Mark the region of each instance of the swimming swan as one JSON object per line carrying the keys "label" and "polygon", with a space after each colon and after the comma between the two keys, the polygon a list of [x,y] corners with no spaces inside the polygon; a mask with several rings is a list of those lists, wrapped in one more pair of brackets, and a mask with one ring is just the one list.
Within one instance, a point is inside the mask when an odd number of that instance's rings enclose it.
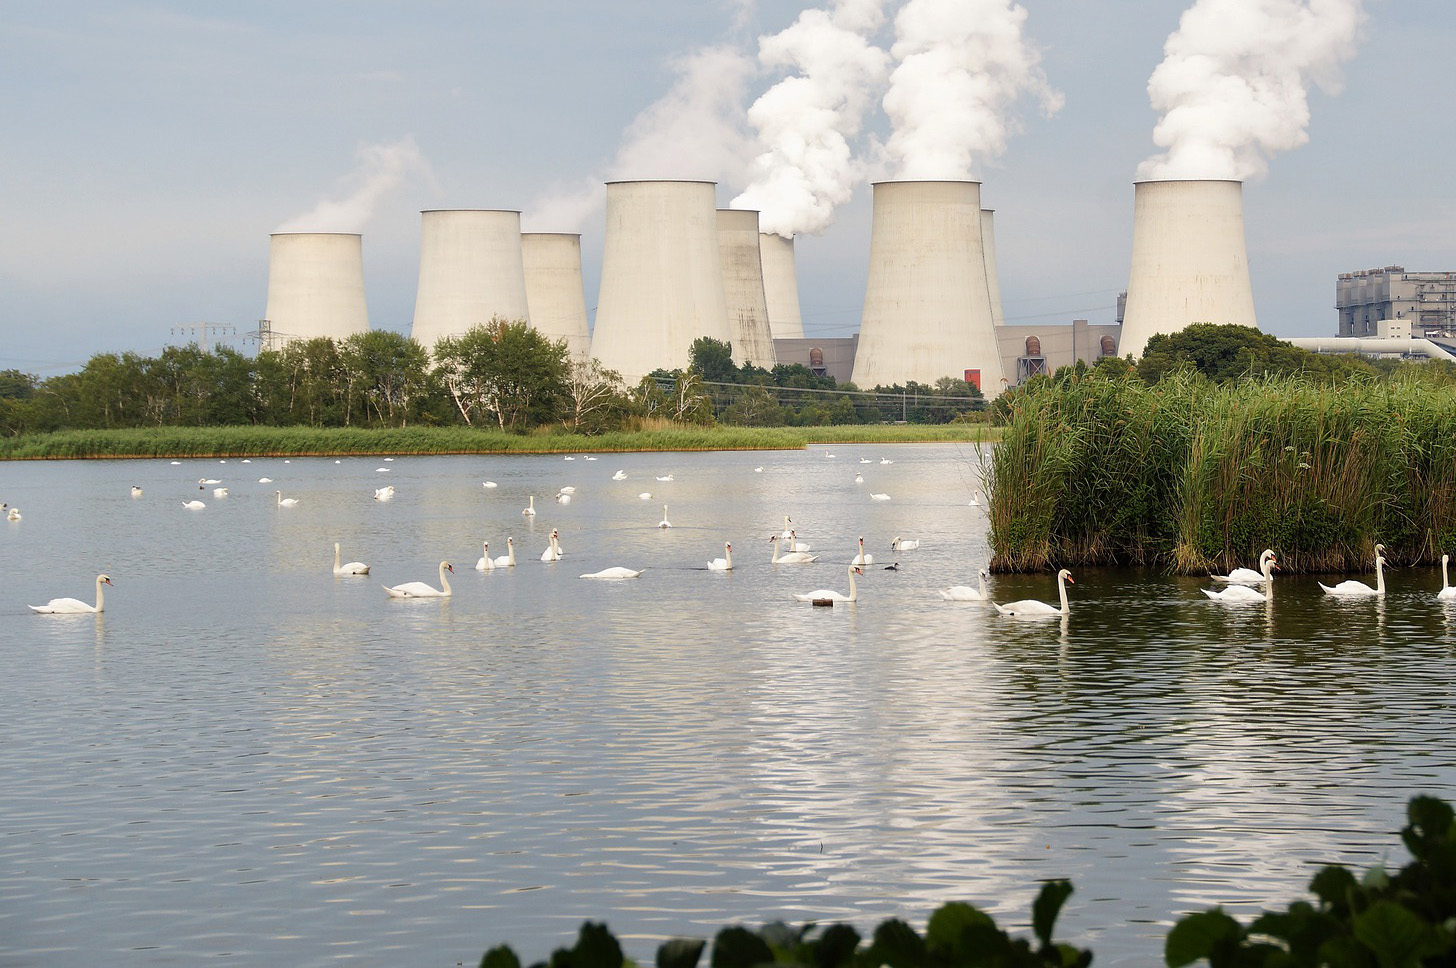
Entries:
{"label": "swimming swan", "polygon": [[561,560],[562,554],[558,543],[559,533],[556,529],[553,529],[548,538],[548,548],[543,551],[540,560],[543,562],[555,562]]}
{"label": "swimming swan", "polygon": [[787,546],[788,552],[807,552],[812,550],[810,543],[799,541],[797,538],[796,530],[791,529]]}
{"label": "swimming swan", "polygon": [[206,507],[205,503],[199,500],[190,500],[192,501],[183,502],[182,506],[187,509],[192,510],[198,510],[203,509]]}
{"label": "swimming swan", "polygon": [[537,513],[534,508],[534,495],[530,495],[528,507],[529,508],[523,509],[522,514],[526,516],[533,516]]}
{"label": "swimming swan", "polygon": [[664,511],[662,520],[658,523],[657,527],[661,529],[671,528],[673,526],[668,519],[668,506],[664,504],[663,509]]}
{"label": "swimming swan", "polygon": [[795,594],[794,598],[801,602],[813,602],[817,600],[826,600],[836,602],[857,602],[857,591],[854,579],[856,575],[863,575],[863,569],[856,565],[850,565],[847,569],[850,590],[848,596],[834,590],[822,589],[804,594]]}
{"label": "swimming swan", "polygon": [[447,577],[447,572],[453,573],[453,567],[449,561],[442,561],[439,566],[439,578],[442,588],[438,590],[422,582],[410,582],[394,586],[383,586],[390,597],[399,598],[438,597],[449,597],[452,593]]}
{"label": "swimming swan", "polygon": [[898,536],[892,540],[891,550],[901,551],[917,549],[920,545],[919,539],[904,539]]}
{"label": "swimming swan", "polygon": [[707,569],[714,571],[728,571],[733,569],[731,552],[732,550],[731,542],[725,542],[725,557],[721,558],[716,558],[708,562]]}
{"label": "swimming swan", "polygon": [[1441,561],[1442,567],[1442,587],[1440,591],[1436,593],[1436,597],[1441,600],[1456,600],[1456,586],[1451,586],[1448,581],[1448,570],[1449,554],[1443,554]]}
{"label": "swimming swan", "polygon": [[376,501],[386,501],[392,499],[395,494],[395,487],[388,485],[374,490],[373,496]]}
{"label": "swimming swan", "polygon": [[475,570],[482,571],[486,571],[493,570],[495,566],[493,559],[489,556],[489,548],[488,541],[483,541],[483,554],[477,561],[475,565]]}
{"label": "swimming swan", "polygon": [[298,505],[298,500],[293,498],[283,498],[280,491],[275,491],[277,499],[277,506],[290,508]]}
{"label": "swimming swan", "polygon": [[859,552],[857,556],[851,560],[850,564],[855,565],[869,565],[874,563],[874,559],[872,554],[866,554],[864,550],[864,540],[862,536],[859,539]]}
{"label": "swimming swan", "polygon": [[984,568],[978,572],[979,587],[978,589],[963,585],[940,590],[939,594],[943,599],[953,601],[975,601],[984,603],[990,600],[987,585],[988,573]]}
{"label": "swimming swan", "polygon": [[507,542],[508,553],[504,556],[499,556],[493,559],[493,567],[498,568],[505,568],[514,567],[516,563],[515,557],[513,537],[508,537]]}
{"label": "swimming swan", "polygon": [[578,578],[587,579],[594,579],[613,580],[637,578],[642,574],[642,570],[634,570],[619,566],[605,569],[596,573],[582,574]]}
{"label": "swimming swan", "polygon": [[773,545],[773,555],[771,563],[775,565],[780,564],[811,563],[818,560],[818,556],[802,552],[790,552],[783,555],[779,555],[779,535],[772,535],[769,540]]}
{"label": "swimming swan", "polygon": [[1232,584],[1220,591],[1201,589],[1206,596],[1212,600],[1235,604],[1272,602],[1273,592],[1272,571],[1278,568],[1274,553],[1266,550],[1261,556],[1261,582],[1265,587],[1265,591],[1261,592],[1246,584]]}
{"label": "swimming swan", "polygon": [[365,575],[369,573],[369,565],[356,561],[340,565],[341,554],[340,543],[334,542],[334,551],[333,574],[338,575]]}
{"label": "swimming swan", "polygon": [[1060,599],[1060,608],[1035,600],[1022,600],[1005,605],[992,603],[1001,614],[1020,618],[1035,618],[1070,614],[1066,586],[1068,582],[1075,583],[1069,570],[1062,569],[1056,574]]}
{"label": "swimming swan", "polygon": [[104,607],[102,586],[113,584],[107,575],[97,575],[96,584],[96,602],[95,606],[73,598],[61,598],[53,599],[44,605],[32,605],[27,607],[38,613],[70,614],[91,613],[101,613]]}
{"label": "swimming swan", "polygon": [[1372,587],[1356,580],[1343,581],[1332,587],[1319,582],[1319,586],[1325,593],[1345,597],[1383,597],[1386,591],[1383,573],[1384,559],[1383,555],[1384,545],[1375,544],[1376,587]]}
{"label": "swimming swan", "polygon": [[1264,549],[1259,558],[1259,570],[1241,567],[1233,569],[1228,575],[1211,575],[1210,577],[1213,581],[1244,584],[1261,584],[1267,579],[1262,570],[1265,557],[1273,558],[1275,554],[1271,549]]}

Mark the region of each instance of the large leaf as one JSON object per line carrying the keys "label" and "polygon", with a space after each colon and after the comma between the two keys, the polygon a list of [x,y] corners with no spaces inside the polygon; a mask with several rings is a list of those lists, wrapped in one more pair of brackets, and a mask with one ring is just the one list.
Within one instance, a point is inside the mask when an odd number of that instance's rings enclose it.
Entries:
{"label": "large leaf", "polygon": [[1165,963],[1170,968],[1179,968],[1200,959],[1208,959],[1211,968],[1221,968],[1228,963],[1232,952],[1243,936],[1243,930],[1237,921],[1216,907],[1209,911],[1188,915],[1176,923],[1167,936],[1164,955]]}
{"label": "large leaf", "polygon": [[740,926],[733,926],[721,929],[714,940],[711,961],[712,968],[754,968],[774,962],[774,955],[768,944],[754,932]]}
{"label": "large leaf", "polygon": [[1033,904],[1033,931],[1044,948],[1051,945],[1056,920],[1065,901],[1073,892],[1073,888],[1069,880],[1062,879],[1045,882]]}
{"label": "large leaf", "polygon": [[1451,946],[1433,926],[1423,921],[1409,910],[1392,901],[1379,901],[1354,918],[1353,930],[1356,939],[1372,951],[1382,968],[1418,968],[1423,958],[1440,953]]}
{"label": "large leaf", "polygon": [[1352,895],[1359,887],[1355,877],[1349,870],[1339,866],[1331,865],[1323,868],[1310,882],[1309,889],[1327,906],[1337,912],[1348,909]]}
{"label": "large leaf", "polygon": [[696,968],[706,943],[701,939],[672,939],[659,946],[656,956],[656,968]]}
{"label": "large leaf", "polygon": [[577,942],[571,953],[571,968],[622,968],[624,961],[623,952],[618,941],[604,923],[585,922],[580,929]]}
{"label": "large leaf", "polygon": [[880,924],[875,930],[872,943],[866,953],[866,962],[876,965],[885,965],[891,968],[916,968],[926,963],[926,944],[919,934],[902,919],[888,919]]}
{"label": "large leaf", "polygon": [[851,961],[861,939],[859,933],[850,924],[832,924],[814,944],[814,968],[840,968]]}
{"label": "large leaf", "polygon": [[509,946],[502,945],[489,949],[483,956],[478,968],[522,968],[518,957]]}
{"label": "large leaf", "polygon": [[927,925],[926,938],[928,948],[939,957],[948,957],[961,962],[967,961],[975,943],[968,939],[977,936],[984,936],[985,930],[996,931],[994,920],[974,906],[959,902],[950,902],[935,911],[931,916]]}

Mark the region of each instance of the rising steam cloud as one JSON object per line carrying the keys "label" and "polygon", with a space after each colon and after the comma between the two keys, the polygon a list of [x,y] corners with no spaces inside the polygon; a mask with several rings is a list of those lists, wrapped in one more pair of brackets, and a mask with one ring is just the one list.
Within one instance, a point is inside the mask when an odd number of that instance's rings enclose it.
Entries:
{"label": "rising steam cloud", "polygon": [[[740,52],[724,45],[700,50],[672,63],[678,78],[666,94],[638,115],[625,132],[623,142],[609,168],[607,179],[645,179],[656,178],[718,180],[742,178],[748,164],[751,140],[743,122],[746,86],[753,69],[752,62]],[[605,197],[604,179],[593,177],[534,202],[523,215],[523,224],[540,231],[579,231],[602,208]]]}
{"label": "rising steam cloud", "polygon": [[805,10],[788,29],[760,41],[759,60],[767,69],[790,67],[798,72],[773,85],[749,109],[748,116],[765,148],[753,162],[753,177],[747,188],[730,203],[734,208],[759,210],[761,231],[791,237],[798,233],[821,233],[832,221],[835,209],[848,200],[861,173],[848,140],[860,130],[872,88],[884,78],[889,56],[869,40],[884,23],[883,0],[840,0],[829,9]]}
{"label": "rising steam cloud", "polygon": [[335,197],[322,200],[311,210],[280,225],[275,232],[328,232],[359,233],[372,217],[380,200],[412,176],[430,177],[430,167],[412,137],[406,137],[397,142],[366,145],[357,150],[357,167],[337,184]]}
{"label": "rising steam cloud", "polygon": [[895,18],[896,41],[890,52],[897,62],[883,104],[893,129],[884,149],[897,179],[969,179],[979,163],[1002,155],[1016,126],[1009,109],[1024,94],[1036,95],[1048,117],[1061,108],[1062,96],[1050,87],[1040,68],[1040,55],[1022,35],[1027,10],[1007,0],[909,0]]}
{"label": "rising steam cloud", "polygon": [[1165,58],[1152,74],[1148,86],[1152,106],[1162,114],[1152,140],[1165,151],[1145,161],[1136,172],[1140,179],[1248,178],[1265,174],[1270,155],[1304,145],[1308,139],[1308,88],[1311,81],[1332,94],[1339,89],[1341,64],[1354,54],[1363,17],[1361,0],[1199,0],[1183,14],[1178,29],[1165,43]]}

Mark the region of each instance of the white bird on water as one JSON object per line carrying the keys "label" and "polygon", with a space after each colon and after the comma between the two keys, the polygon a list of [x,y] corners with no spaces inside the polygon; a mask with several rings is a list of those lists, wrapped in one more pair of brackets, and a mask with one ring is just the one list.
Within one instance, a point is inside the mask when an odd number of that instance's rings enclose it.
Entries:
{"label": "white bird on water", "polygon": [[395,494],[395,487],[388,485],[374,490],[373,498],[377,501],[387,501],[392,499]]}
{"label": "white bird on water", "polygon": [[872,493],[871,498],[876,501],[888,501],[892,498],[886,493]]}
{"label": "white bird on water", "polygon": [[940,590],[939,594],[943,599],[953,601],[974,601],[984,603],[990,601],[987,585],[988,573],[984,568],[978,571],[978,580],[979,588],[973,588],[964,585],[954,586]]}
{"label": "white bird on water", "polygon": [[96,602],[94,606],[74,598],[54,598],[44,605],[30,605],[29,608],[38,613],[53,614],[66,614],[99,613],[104,609],[103,590],[103,585],[113,585],[107,574],[97,575],[96,584]]}
{"label": "white bird on water", "polygon": [[628,477],[625,471],[618,469],[612,477],[612,480],[617,481],[625,480]]}
{"label": "white bird on water", "polygon": [[1061,569],[1056,576],[1060,598],[1060,608],[1037,600],[1021,600],[1004,605],[993,602],[993,606],[1003,615],[1019,618],[1039,618],[1069,614],[1069,604],[1066,586],[1068,582],[1075,583],[1069,570]]}
{"label": "white bird on water", "polygon": [[1456,600],[1456,586],[1450,586],[1448,579],[1448,572],[1449,554],[1443,554],[1441,559],[1442,571],[1442,589],[1435,594],[1437,598],[1444,601]]}
{"label": "white bird on water", "polygon": [[508,537],[507,542],[508,553],[504,556],[499,556],[492,560],[492,564],[494,568],[512,568],[516,565],[513,537]]}
{"label": "white bird on water", "polygon": [[578,578],[587,579],[617,580],[637,578],[642,574],[642,570],[634,570],[619,566],[605,569],[594,573],[582,574]]}
{"label": "white bird on water", "polygon": [[536,514],[534,507],[534,495],[529,496],[529,503],[527,508],[522,510],[522,514],[529,517]]}
{"label": "white bird on water", "polygon": [[200,510],[205,508],[206,506],[201,500],[192,500],[190,501],[183,502],[182,506],[187,509],[192,510]]}
{"label": "white bird on water", "polygon": [[131,488],[131,497],[139,497],[143,495],[143,489],[139,486],[133,485]]}
{"label": "white bird on water", "polygon": [[369,565],[356,561],[346,563],[341,565],[341,550],[340,543],[334,542],[334,552],[333,575],[367,575],[370,569]]}
{"label": "white bird on water", "polygon": [[1266,590],[1262,592],[1246,584],[1234,583],[1219,591],[1201,589],[1209,599],[1232,604],[1240,604],[1272,602],[1273,592],[1272,570],[1279,568],[1272,551],[1267,551],[1260,557],[1261,578]]}
{"label": "white bird on water", "polygon": [[919,539],[905,539],[898,536],[892,540],[891,549],[897,551],[916,550],[920,545]]}
{"label": "white bird on water", "polygon": [[780,556],[779,551],[779,535],[773,535],[768,539],[773,545],[773,554],[771,564],[775,565],[782,564],[811,563],[818,560],[818,556],[802,552],[791,552]]}
{"label": "white bird on water", "polygon": [[802,602],[812,602],[823,601],[851,603],[857,601],[857,591],[854,579],[856,575],[863,575],[863,569],[856,565],[850,565],[847,571],[849,582],[849,593],[846,595],[835,590],[821,589],[806,593],[793,595],[796,600]]}
{"label": "white bird on water", "polygon": [[281,507],[290,508],[294,507],[298,505],[298,500],[293,498],[283,498],[280,491],[274,491],[277,498],[277,506]]}
{"label": "white bird on water", "polygon": [[864,549],[864,540],[862,536],[858,540],[858,545],[859,551],[856,557],[851,560],[850,564],[860,566],[874,564],[874,559],[872,554],[867,554]]}
{"label": "white bird on water", "polygon": [[213,496],[216,498],[223,498],[228,496],[230,490],[226,487],[218,487],[213,489]]}
{"label": "white bird on water", "polygon": [[1243,584],[1261,584],[1266,581],[1267,577],[1263,570],[1263,565],[1266,558],[1275,558],[1275,553],[1270,549],[1265,549],[1258,558],[1259,570],[1240,567],[1234,569],[1227,575],[1210,575],[1213,581]]}
{"label": "white bird on water", "polygon": [[712,559],[707,566],[709,570],[716,571],[727,571],[732,570],[732,547],[731,542],[725,542],[725,557]]}
{"label": "white bird on water", "polygon": [[451,597],[452,591],[446,576],[447,572],[453,573],[453,567],[449,561],[441,561],[439,568],[439,578],[442,588],[436,589],[423,582],[410,582],[394,586],[383,586],[390,597],[399,598],[444,597]]}
{"label": "white bird on water", "polygon": [[673,527],[668,518],[668,507],[665,503],[663,506],[663,519],[658,523],[657,527],[661,529],[667,529]]}
{"label": "white bird on water", "polygon": [[556,529],[553,529],[549,536],[548,543],[548,547],[542,554],[540,560],[544,562],[555,562],[560,560],[563,555],[558,543],[559,533]]}
{"label": "white bird on water", "polygon": [[483,488],[489,489],[493,489],[499,486],[496,482],[487,480],[482,483]]}
{"label": "white bird on water", "polygon": [[1372,587],[1356,580],[1343,581],[1332,587],[1319,583],[1319,587],[1327,594],[1345,597],[1383,597],[1386,591],[1383,573],[1383,567],[1386,562],[1383,556],[1384,544],[1376,544],[1375,551],[1376,586]]}

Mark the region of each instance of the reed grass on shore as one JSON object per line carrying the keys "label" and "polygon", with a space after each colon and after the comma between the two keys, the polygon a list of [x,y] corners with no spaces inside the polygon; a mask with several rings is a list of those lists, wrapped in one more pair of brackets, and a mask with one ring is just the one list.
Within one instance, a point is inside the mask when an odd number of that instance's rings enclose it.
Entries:
{"label": "reed grass on shore", "polygon": [[69,431],[0,439],[0,460],[193,457],[407,455],[571,453],[801,449],[813,443],[905,443],[973,441],[986,437],[985,425],[876,425],[792,428],[694,427],[655,421],[637,430],[589,436],[555,431],[518,434],[468,428],[423,428],[389,429],[273,427],[159,428]]}
{"label": "reed grass on shore", "polygon": [[1391,563],[1432,563],[1456,541],[1456,394],[1413,380],[1359,381],[1332,388],[1297,378],[1272,378],[1217,385],[1192,374],[1179,374],[1152,385],[1097,377],[1046,383],[1030,389],[1018,403],[992,460],[991,540],[995,570],[1031,570],[1087,563],[1158,564],[1188,575],[1251,564],[1265,546],[1275,549],[1285,572],[1369,570],[1375,542],[1384,543]]}

